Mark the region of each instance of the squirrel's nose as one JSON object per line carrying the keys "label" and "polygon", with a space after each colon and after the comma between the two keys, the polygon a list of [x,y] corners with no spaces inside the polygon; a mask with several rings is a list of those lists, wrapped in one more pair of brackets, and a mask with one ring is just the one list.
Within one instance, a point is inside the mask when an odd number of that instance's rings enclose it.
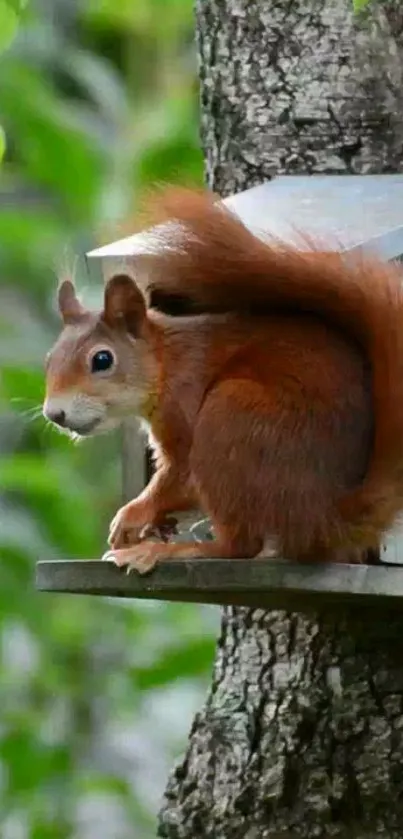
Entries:
{"label": "squirrel's nose", "polygon": [[61,427],[64,427],[66,423],[66,413],[62,410],[60,411],[48,411],[47,416],[50,421]]}

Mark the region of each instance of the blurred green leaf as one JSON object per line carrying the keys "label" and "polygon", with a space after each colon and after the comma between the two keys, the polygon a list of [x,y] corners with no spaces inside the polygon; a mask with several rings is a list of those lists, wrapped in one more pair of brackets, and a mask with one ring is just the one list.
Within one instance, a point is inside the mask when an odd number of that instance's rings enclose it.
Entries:
{"label": "blurred green leaf", "polygon": [[181,645],[173,646],[163,652],[151,662],[149,666],[137,667],[132,670],[132,676],[139,689],[148,690],[161,687],[180,678],[187,679],[204,675],[211,665],[213,659],[214,649],[213,639],[197,639]]}
{"label": "blurred green leaf", "polygon": [[118,4],[111,0],[90,0],[87,5],[89,15],[93,21],[106,26],[113,25],[120,29],[136,32],[146,37],[158,38],[166,41],[173,37],[177,38],[181,31],[192,24],[192,5],[184,0],[169,0],[169,14],[166,0],[137,0],[133,4],[132,0],[122,0]]}
{"label": "blurred green leaf", "polygon": [[1,52],[7,49],[13,41],[17,31],[19,20],[19,10],[15,8],[17,4],[11,0],[0,0],[0,52]]}
{"label": "blurred green leaf", "polygon": [[4,132],[1,126],[0,127],[0,164],[2,160],[3,159],[6,148],[6,141]]}
{"label": "blurred green leaf", "polygon": [[12,8],[16,15],[20,15],[24,8],[27,6],[28,0],[4,0],[2,1],[11,8]]}

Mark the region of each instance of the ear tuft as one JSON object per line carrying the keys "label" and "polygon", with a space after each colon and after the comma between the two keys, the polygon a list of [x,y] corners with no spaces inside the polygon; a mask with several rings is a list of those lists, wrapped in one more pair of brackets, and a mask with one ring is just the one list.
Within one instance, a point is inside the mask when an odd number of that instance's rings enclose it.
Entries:
{"label": "ear tuft", "polygon": [[142,325],[146,316],[146,308],[144,298],[138,287],[134,281],[130,276],[123,274],[119,274],[110,278],[106,284],[104,299],[104,311],[102,317],[107,324],[113,328],[123,326],[129,332],[136,337],[140,334]]}
{"label": "ear tuft", "polygon": [[59,312],[65,324],[66,323],[72,323],[80,319],[85,313],[85,311],[77,297],[74,284],[70,279],[65,279],[59,284],[58,291],[58,304]]}

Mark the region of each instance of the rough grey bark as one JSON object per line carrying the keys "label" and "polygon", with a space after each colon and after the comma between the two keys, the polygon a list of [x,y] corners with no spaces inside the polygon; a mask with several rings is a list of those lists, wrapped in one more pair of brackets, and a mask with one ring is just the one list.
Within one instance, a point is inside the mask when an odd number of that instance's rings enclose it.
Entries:
{"label": "rough grey bark", "polygon": [[[186,755],[171,775],[160,817],[159,836],[165,839],[277,839],[338,837],[342,839],[401,839],[403,831],[403,617],[372,613],[307,616],[225,609],[212,682],[207,701],[194,722]],[[398,0],[372,6],[370,14],[353,19],[350,0],[198,0],[197,29],[200,58],[202,129],[208,185],[223,195],[254,185],[276,172],[345,173],[394,172],[403,170],[403,11]]]}

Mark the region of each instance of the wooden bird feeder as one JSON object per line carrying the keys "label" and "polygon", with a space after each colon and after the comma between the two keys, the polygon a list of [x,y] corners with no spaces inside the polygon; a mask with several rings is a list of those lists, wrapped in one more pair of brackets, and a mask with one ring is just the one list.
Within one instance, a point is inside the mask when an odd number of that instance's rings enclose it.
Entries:
{"label": "wooden bird feeder", "polygon": [[[133,572],[129,575],[111,563],[93,560],[41,562],[37,564],[37,588],[42,591],[121,597],[143,598],[304,611],[328,606],[373,605],[402,608],[403,604],[403,531],[395,530],[385,540],[377,565],[306,565],[271,559],[240,560],[193,560],[162,563],[148,576],[142,577]],[[369,249],[387,260],[403,260],[403,175],[325,176],[282,176],[224,200],[258,236],[260,231],[271,233],[286,241],[298,241],[298,232],[308,233],[336,249],[347,251]],[[153,266],[147,231],[87,253],[88,265],[100,264],[104,280],[118,272],[134,273],[140,285]],[[135,420],[126,423],[123,430],[122,463],[123,497],[127,500],[136,496],[148,480],[147,454]]]}

